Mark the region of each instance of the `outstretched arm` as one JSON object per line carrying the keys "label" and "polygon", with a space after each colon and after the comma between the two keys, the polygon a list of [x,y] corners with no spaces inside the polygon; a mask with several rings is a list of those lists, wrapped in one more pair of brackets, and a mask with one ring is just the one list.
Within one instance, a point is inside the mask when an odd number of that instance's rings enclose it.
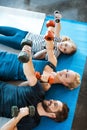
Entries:
{"label": "outstretched arm", "polygon": [[[54,40],[53,42],[54,38],[54,34],[52,32],[48,31],[44,38],[45,38],[46,44],[47,53],[48,55],[48,59],[49,63],[50,63],[54,66],[56,67],[57,63],[57,60],[54,54]],[[44,89],[45,87],[46,91],[50,89],[51,86],[49,80],[51,72],[55,71],[53,69],[53,68],[48,65],[46,65],[43,71],[43,74],[41,76],[41,80],[44,82],[48,82],[48,86],[47,84],[44,84]],[[51,76],[51,82],[53,80]]]}
{"label": "outstretched arm", "polygon": [[44,59],[46,55],[47,51],[45,48],[44,50],[42,50],[34,54],[33,57],[35,59]]}
{"label": "outstretched arm", "polygon": [[61,13],[57,10],[55,12],[54,10],[55,23],[55,37],[60,38],[60,34],[61,26],[60,20],[62,17]]}
{"label": "outstretched arm", "polygon": [[32,61],[31,51],[31,47],[27,45],[25,45],[22,50],[23,51],[27,52],[30,56],[29,61],[27,63],[23,63],[23,70],[26,77],[28,81],[29,86],[33,86],[37,83],[37,79],[35,75],[35,72],[34,67]]}
{"label": "outstretched arm", "polygon": [[[56,68],[57,63],[57,59],[55,55],[54,54],[54,34],[52,32],[48,31],[44,38],[45,38],[46,43],[46,47],[48,56],[48,61],[54,65]],[[50,68],[50,65],[49,68],[49,69],[47,69],[45,68],[49,67],[46,65],[47,66],[43,69],[46,71],[49,71],[47,70],[51,69],[53,68]]]}
{"label": "outstretched arm", "polygon": [[14,117],[10,120],[4,125],[2,126],[0,130],[17,130],[17,126],[16,128],[18,122],[25,116],[29,114],[29,108],[27,107],[23,107],[25,108],[21,108],[19,113],[17,117]]}

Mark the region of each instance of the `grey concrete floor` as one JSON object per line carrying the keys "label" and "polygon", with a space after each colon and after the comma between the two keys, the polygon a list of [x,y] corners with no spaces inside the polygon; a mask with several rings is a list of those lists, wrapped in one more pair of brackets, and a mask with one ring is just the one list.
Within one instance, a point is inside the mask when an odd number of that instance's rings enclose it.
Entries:
{"label": "grey concrete floor", "polygon": [[56,10],[60,10],[62,12],[63,16],[63,18],[75,20],[80,21],[87,22],[87,0],[43,0],[45,1],[39,0],[0,0],[0,5],[2,6],[6,6],[15,8],[19,8],[28,10],[40,12],[45,13],[48,15],[53,15],[53,12]]}
{"label": "grey concrete floor", "polygon": [[[41,0],[0,0],[0,6],[5,6],[10,7],[23,9],[27,10],[40,12],[42,13],[46,13],[46,15],[53,15],[53,12],[56,10],[60,10],[63,15],[63,18],[73,20],[84,22],[87,22],[87,0],[47,0],[49,1],[45,0],[43,1]],[[86,124],[87,118],[87,100],[86,102],[87,98],[87,81],[86,83],[87,79],[87,61],[84,69],[84,74],[83,76],[81,88],[78,100],[77,107],[73,123],[72,128],[72,130],[87,130],[87,122]]]}

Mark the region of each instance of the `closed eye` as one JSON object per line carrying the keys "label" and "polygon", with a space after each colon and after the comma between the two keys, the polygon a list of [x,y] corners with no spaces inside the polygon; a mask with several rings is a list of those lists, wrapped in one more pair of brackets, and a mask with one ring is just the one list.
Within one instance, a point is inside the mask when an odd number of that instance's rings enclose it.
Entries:
{"label": "closed eye", "polygon": [[65,75],[67,79],[68,75],[68,74]]}
{"label": "closed eye", "polygon": [[58,106],[58,103],[54,103],[54,106]]}
{"label": "closed eye", "polygon": [[[65,77],[68,78],[69,77],[69,73],[67,73],[66,72]],[[66,71],[68,72],[68,70]]]}
{"label": "closed eye", "polygon": [[66,71],[68,72],[70,70],[67,69]]}

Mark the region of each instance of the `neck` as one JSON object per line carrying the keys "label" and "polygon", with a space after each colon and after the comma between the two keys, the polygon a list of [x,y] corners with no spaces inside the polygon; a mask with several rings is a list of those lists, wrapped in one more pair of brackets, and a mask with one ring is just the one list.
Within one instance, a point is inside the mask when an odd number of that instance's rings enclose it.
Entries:
{"label": "neck", "polygon": [[43,107],[41,101],[39,104],[38,102],[37,109],[38,113],[40,116],[44,116],[49,117],[51,118],[51,114],[45,111]]}
{"label": "neck", "polygon": [[54,83],[52,84],[57,84],[62,82],[59,80],[59,76],[57,72],[52,72],[52,74],[54,78]]}
{"label": "neck", "polygon": [[41,101],[39,104],[38,102],[37,109],[37,110],[40,116],[46,116],[46,114],[45,109],[44,111]]}

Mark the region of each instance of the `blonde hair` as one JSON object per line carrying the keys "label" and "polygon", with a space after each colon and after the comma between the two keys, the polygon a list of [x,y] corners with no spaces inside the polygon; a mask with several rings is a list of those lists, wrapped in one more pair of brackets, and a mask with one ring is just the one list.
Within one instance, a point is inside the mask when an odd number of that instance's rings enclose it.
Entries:
{"label": "blonde hair", "polygon": [[77,88],[80,84],[81,83],[80,76],[77,72],[74,80],[71,84],[70,82],[69,85],[67,87],[72,90],[72,89]]}
{"label": "blonde hair", "polygon": [[74,53],[77,49],[77,48],[76,44],[71,40],[73,39],[71,39],[67,36],[63,36],[61,37],[62,41],[63,42],[64,42],[68,41],[72,46],[72,52],[71,50],[70,54]]}

